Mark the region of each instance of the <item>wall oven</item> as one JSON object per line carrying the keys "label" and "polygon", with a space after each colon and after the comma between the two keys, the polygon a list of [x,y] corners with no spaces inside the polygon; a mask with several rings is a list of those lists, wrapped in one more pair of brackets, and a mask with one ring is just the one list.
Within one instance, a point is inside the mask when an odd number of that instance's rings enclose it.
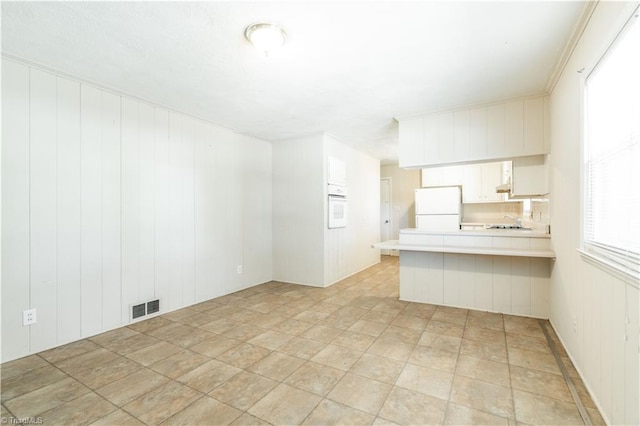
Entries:
{"label": "wall oven", "polygon": [[347,221],[347,213],[348,211],[346,187],[337,185],[329,185],[328,196],[328,228],[330,229],[346,227]]}

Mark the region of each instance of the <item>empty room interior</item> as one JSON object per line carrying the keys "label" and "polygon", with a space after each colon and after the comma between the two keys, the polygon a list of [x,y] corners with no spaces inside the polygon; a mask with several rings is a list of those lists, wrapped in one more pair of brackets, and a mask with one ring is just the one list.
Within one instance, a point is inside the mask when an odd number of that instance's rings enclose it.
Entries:
{"label": "empty room interior", "polygon": [[636,425],[640,423],[640,1],[310,1],[58,1],[1,3],[1,342],[0,346],[1,420],[3,424],[188,425]]}

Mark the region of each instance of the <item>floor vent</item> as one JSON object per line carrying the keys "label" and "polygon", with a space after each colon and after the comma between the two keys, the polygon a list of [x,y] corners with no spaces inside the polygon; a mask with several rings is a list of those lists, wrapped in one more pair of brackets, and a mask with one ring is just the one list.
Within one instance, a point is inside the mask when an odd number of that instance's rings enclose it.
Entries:
{"label": "floor vent", "polygon": [[136,304],[130,305],[131,309],[131,320],[136,320],[142,317],[160,312],[160,299],[155,299],[149,301]]}
{"label": "floor vent", "polygon": [[132,307],[132,319],[136,319],[140,317],[145,316],[146,314],[145,304],[143,302],[142,304],[134,305]]}
{"label": "floor vent", "polygon": [[146,303],[147,313],[148,314],[159,312],[160,308],[160,306],[159,299],[157,299]]}

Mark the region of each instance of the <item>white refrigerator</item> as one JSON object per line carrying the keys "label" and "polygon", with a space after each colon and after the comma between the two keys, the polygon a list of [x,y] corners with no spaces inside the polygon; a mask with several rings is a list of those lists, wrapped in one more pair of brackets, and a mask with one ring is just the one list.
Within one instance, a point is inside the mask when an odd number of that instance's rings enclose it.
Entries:
{"label": "white refrigerator", "polygon": [[458,186],[449,186],[447,187],[439,187],[416,189],[415,196],[416,228],[431,231],[454,231],[460,229],[461,207],[461,188]]}

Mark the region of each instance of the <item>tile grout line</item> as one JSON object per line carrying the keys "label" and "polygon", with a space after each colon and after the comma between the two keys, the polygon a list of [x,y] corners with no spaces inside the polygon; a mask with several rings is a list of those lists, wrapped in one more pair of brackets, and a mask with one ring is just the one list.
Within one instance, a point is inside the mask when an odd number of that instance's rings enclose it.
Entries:
{"label": "tile grout line", "polygon": [[[344,374],[341,379],[340,378],[324,396],[322,396],[309,392],[313,394],[321,397],[320,401],[316,404],[302,421],[301,424],[308,419],[322,402],[326,400],[342,405],[346,407],[348,406],[340,402],[332,400],[328,398],[329,395],[332,391],[345,376],[350,373],[350,369],[344,371]],[[280,381],[280,384],[282,384],[293,387],[293,388],[306,391],[295,386],[285,383],[285,380],[292,375],[304,365],[303,363],[301,366],[296,369],[296,370]],[[353,365],[357,363],[367,351],[365,349],[360,355],[357,360]],[[361,412],[367,414],[371,414],[364,411],[358,409],[354,407],[349,407],[350,408]],[[325,348],[333,343],[331,342],[324,342],[318,341],[321,343],[325,344]],[[322,321],[314,322],[314,326],[323,325]],[[338,310],[344,307],[351,306],[348,304],[339,306]],[[312,357],[304,361],[305,363],[309,362],[313,362]],[[348,329],[342,329],[341,333],[337,336],[344,334]],[[253,405],[255,406],[262,399],[267,396],[265,395]],[[369,307],[368,311],[370,312],[373,309]],[[300,334],[297,337],[301,337],[304,332]],[[377,418],[377,414],[374,415],[374,419]],[[385,398],[385,402],[388,397],[388,394]],[[249,408],[244,412],[248,413]],[[309,338],[310,340],[319,341],[313,339]],[[353,350],[351,347],[346,349]],[[272,352],[278,352],[277,349]],[[324,365],[324,364],[319,363],[320,365]],[[388,328],[389,324],[385,329]],[[253,373],[256,374],[261,374],[259,373]],[[325,366],[330,367],[330,366],[325,365]],[[327,327],[329,326],[324,326]],[[331,367],[334,368],[336,367]],[[356,373],[351,373],[354,374]],[[267,376],[262,376],[265,377]],[[264,420],[266,419],[261,419]]]}
{"label": "tile grout line", "polygon": [[509,388],[511,396],[512,401],[513,419],[517,425],[517,413],[515,403],[516,399],[515,399],[512,376],[512,366],[509,354],[509,346],[507,338],[507,333],[505,319],[505,315],[501,313],[503,332],[504,334],[505,346],[506,362],[508,371],[509,379]]}
{"label": "tile grout line", "polygon": [[[89,341],[90,341],[98,346],[119,356],[125,358],[132,359],[128,357],[128,356],[114,350],[108,348],[106,344],[104,343],[99,343],[92,341],[94,340],[89,339]],[[157,337],[153,335],[149,334],[149,330],[141,331],[137,331],[139,330],[132,329],[133,331],[138,333],[144,335],[150,336],[156,339],[165,342],[169,342],[167,341],[165,336],[165,338]],[[386,323],[385,329],[379,334],[378,338],[383,334],[385,330],[392,326],[394,321],[390,319],[390,321]],[[183,323],[181,318],[177,319],[169,319],[169,321],[183,325],[187,325],[187,322]],[[394,319],[398,319],[396,318],[403,313],[407,306],[411,304],[407,304],[406,306],[397,313],[395,314]],[[141,365],[143,369],[148,369],[157,373],[163,376],[165,375],[149,368],[151,367],[149,366]],[[178,345],[181,349],[190,351],[193,349],[189,346],[186,346]],[[116,405],[116,407],[122,410],[126,413],[132,415],[132,417],[136,418],[138,417],[134,416],[130,413],[125,410],[120,406],[112,403],[112,405]],[[201,398],[207,396],[208,394],[198,390],[199,389],[192,388],[196,391],[201,394]],[[357,359],[361,359],[364,354],[368,352],[365,350],[359,355],[361,356]],[[461,347],[459,347],[457,353],[459,358],[461,351]],[[274,349],[270,351],[273,353],[278,352],[278,349]],[[368,310],[366,311],[372,312],[373,308],[371,307],[366,309]],[[413,346],[414,351],[418,344],[417,341]],[[240,309],[247,309],[247,306],[240,306]],[[342,329],[342,332],[339,334],[343,334],[348,330]],[[175,382],[178,382],[177,378],[173,379],[169,378],[171,380]],[[337,402],[337,403],[348,407],[350,406],[343,404],[345,403]],[[348,304],[346,305],[340,305],[344,308],[345,307],[349,307],[350,305]],[[179,382],[186,386],[191,387],[191,386],[185,383]],[[404,366],[408,365],[408,361],[404,361]],[[243,413],[248,413],[248,410],[239,410],[245,412]],[[96,391],[91,388],[88,388],[91,390],[95,393],[97,393]],[[242,320],[244,321],[239,321],[242,323],[247,323],[249,322]],[[223,334],[221,334],[213,333],[219,336],[223,336]],[[281,383],[283,383],[286,378],[279,381]],[[362,411],[356,408],[350,407],[358,411]],[[138,361],[132,360],[133,361],[139,364],[141,363]],[[200,399],[198,399],[188,406],[190,406],[194,403]],[[317,322],[314,324],[319,325],[320,323],[321,322]],[[305,362],[311,361],[310,360],[310,359],[306,359]],[[248,372],[250,370],[246,370],[246,368],[241,368]],[[348,369],[345,373],[351,373]],[[466,328],[467,323],[466,319],[465,322],[465,326]],[[332,344],[332,342],[328,342],[327,345]],[[432,320],[432,315],[429,319],[429,321]],[[344,347],[346,346],[339,345],[337,346]],[[212,357],[211,359],[216,359],[216,357]],[[327,400],[326,396],[322,398]],[[222,403],[228,405],[222,401],[219,401]],[[253,373],[255,374],[262,375],[259,373]],[[426,329],[422,329],[423,333]],[[301,334],[297,334],[297,336],[301,336]],[[349,346],[345,348],[351,349]],[[358,374],[358,373],[352,373],[353,374],[359,375]],[[386,399],[385,397],[385,402],[387,398],[388,400],[388,394]],[[290,302],[295,304],[295,301]],[[284,305],[291,305],[288,303]],[[290,355],[292,356],[298,358],[294,355]],[[246,344],[249,341],[245,341]],[[68,375],[70,374],[66,373],[64,373]],[[184,409],[185,409],[189,407],[185,407]],[[445,411],[445,416],[446,414],[446,409]],[[267,377],[269,376],[265,376],[263,377]],[[198,328],[197,326],[194,327]],[[375,416],[378,417],[378,415]],[[284,333],[287,334],[289,333]],[[324,343],[326,342],[321,342]],[[259,346],[261,345],[256,345]]]}
{"label": "tile grout line", "polygon": [[[389,391],[386,395],[382,403],[374,416],[374,422],[380,418],[389,421],[391,421],[380,416],[380,413],[387,402],[395,386],[397,381],[406,367],[410,358],[418,343],[417,341],[416,343],[408,356],[394,381],[391,385],[391,387]],[[401,314],[406,308],[410,304],[406,304],[401,311],[396,314],[394,318],[390,320],[386,326],[382,331],[376,338],[376,341],[380,338],[383,334],[393,323]],[[380,355],[373,354],[372,355],[378,356]],[[372,311],[373,307],[369,310]],[[373,342],[371,346],[376,342]]]}
{"label": "tile grout line", "polygon": [[[391,384],[391,389],[387,393],[384,398],[382,403],[374,415],[370,413],[365,411],[328,398],[330,394],[337,386],[340,382],[346,375],[350,373],[359,377],[363,377],[368,379],[375,380],[365,376],[360,375],[354,372],[351,372],[351,368],[353,368],[368,351],[368,350],[382,335],[391,325],[393,322],[404,309],[404,307],[399,313],[395,314],[392,320],[389,321],[381,332],[375,338],[374,342],[370,344],[368,348],[363,351],[356,362],[347,370],[342,378],[336,382],[332,388],[323,398],[328,400],[350,408],[373,416],[374,422],[379,416],[379,414],[387,400],[390,394],[393,389],[394,384]],[[372,312],[376,305],[372,307],[367,309],[368,313]],[[360,317],[360,318],[364,317],[366,314]],[[309,416],[312,414],[310,412]]]}
{"label": "tile grout line", "polygon": [[[468,325],[469,317],[469,311],[467,310],[465,321],[462,331],[462,336],[460,339],[460,343],[457,354],[455,366],[452,373],[452,379],[448,397],[446,403],[444,414],[442,421],[444,424],[449,414],[449,410],[452,403],[451,399],[454,392],[454,383],[459,365],[462,348],[462,344],[464,337],[465,331]],[[434,315],[437,310],[434,311]]]}
{"label": "tile grout line", "polygon": [[546,327],[546,322],[540,318],[538,321],[540,325],[557,364],[567,385],[581,417],[585,425],[592,426],[592,421],[581,400],[566,367],[562,361],[554,342],[551,337]]}
{"label": "tile grout line", "polygon": [[[86,338],[86,340],[91,342],[101,348],[111,352],[123,358],[125,358],[138,364],[141,368],[126,375],[121,378],[95,389],[91,388],[74,376],[61,369],[55,364],[40,355],[40,357],[51,364],[51,365],[64,373],[70,378],[77,381],[81,384],[89,389],[89,390],[100,398],[106,401],[116,408],[116,409],[99,418],[94,420],[94,422],[105,418],[118,411],[121,411],[130,415],[141,422],[143,421],[129,411],[125,410],[124,406],[138,398],[128,401],[122,405],[113,402],[96,391],[101,388],[130,376],[143,369],[149,370],[168,378],[170,380],[175,380],[153,370],[137,361],[133,360],[106,347],[102,344],[96,342],[90,338]],[[77,356],[80,356],[95,350],[93,349]],[[73,357],[66,358],[64,359],[69,359]]]}
{"label": "tile grout line", "polygon": [[[66,371],[60,368],[55,364],[42,356],[40,353],[33,354],[41,359],[68,377],[42,387],[2,402],[2,404],[5,408],[8,411],[15,417],[14,413],[6,407],[5,403],[29,394],[38,390],[58,383],[69,378],[79,383],[83,387],[89,390],[89,392],[76,397],[62,403],[43,412],[35,414],[33,417],[43,416],[42,415],[65,404],[78,400],[80,398],[92,393],[117,408],[106,415],[109,415],[116,411],[120,407],[112,402],[103,397],[90,387]],[[95,419],[95,422],[103,417]]]}
{"label": "tile grout line", "polygon": [[[160,387],[171,382],[183,385],[201,394],[199,398],[197,398],[191,403],[182,409],[185,409],[204,397],[209,395],[185,383],[178,381],[177,378],[172,378],[163,373],[156,371],[150,367],[154,364],[145,365],[124,355],[110,349],[103,344],[96,342],[90,338],[88,340],[102,348],[122,357],[138,364],[141,368],[105,385],[95,389],[91,389],[95,394],[117,407],[117,409],[102,417],[103,418],[107,417],[117,411],[120,410],[128,414],[141,422],[144,422],[139,417],[130,412],[125,409],[125,406],[132,402],[138,400],[153,391],[151,390],[140,396],[122,404],[117,404],[98,393],[97,390],[101,388],[126,378],[142,370],[149,370],[169,380]],[[131,330],[134,332],[155,338],[163,342],[169,342],[164,338],[159,338],[149,334],[135,330]],[[162,421],[167,420],[183,410],[180,410],[178,411]],[[183,350],[190,350],[189,348],[178,345]],[[159,362],[173,355],[169,355],[166,357],[156,362]],[[140,350],[147,349],[152,344],[140,349]],[[178,322],[170,319],[168,320],[178,324]],[[76,380],[74,376],[70,376]]]}

